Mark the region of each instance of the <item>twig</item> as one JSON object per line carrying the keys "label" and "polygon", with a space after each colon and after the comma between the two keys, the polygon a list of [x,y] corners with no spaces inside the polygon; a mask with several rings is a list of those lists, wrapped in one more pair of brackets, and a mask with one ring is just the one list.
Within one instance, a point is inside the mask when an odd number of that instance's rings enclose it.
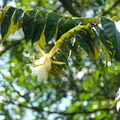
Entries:
{"label": "twig", "polygon": [[14,42],[14,43],[8,46],[2,51],[0,52],[0,56],[8,50],[13,47],[21,43],[23,39],[21,39]]}
{"label": "twig", "polygon": [[105,11],[103,10],[102,14],[98,15],[101,16],[105,16],[105,15],[110,13],[110,11],[116,7],[118,4],[119,6],[120,0],[117,0],[109,7],[110,8]]}
{"label": "twig", "polygon": [[7,0],[3,0],[3,6],[4,8],[7,4]]}
{"label": "twig", "polygon": [[76,17],[80,17],[80,16],[72,6],[72,5],[68,3],[68,0],[59,0],[63,5],[63,7],[67,9],[72,15]]}
{"label": "twig", "polygon": [[[38,107],[32,107],[34,106],[30,107],[22,104],[17,104],[12,101],[4,101],[4,103],[6,103],[11,104],[9,103],[19,106],[17,107],[22,107],[33,110],[40,112],[45,112],[49,114],[53,114],[66,115],[66,116],[69,115],[82,114],[89,114],[94,113],[100,111],[108,111],[112,110],[109,108],[102,108],[90,111],[85,111],[71,112],[68,113],[66,112],[52,111],[46,111]],[[113,109],[115,108],[111,108]]]}

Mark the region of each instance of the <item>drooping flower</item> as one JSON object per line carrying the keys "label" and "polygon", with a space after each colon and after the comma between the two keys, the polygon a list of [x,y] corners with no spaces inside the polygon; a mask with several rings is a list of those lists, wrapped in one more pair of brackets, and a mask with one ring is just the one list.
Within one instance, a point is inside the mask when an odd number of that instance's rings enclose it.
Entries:
{"label": "drooping flower", "polygon": [[32,71],[31,75],[36,76],[37,76],[37,79],[38,81],[47,80],[49,74],[51,69],[51,64],[54,63],[52,64],[56,64],[60,65],[65,64],[64,62],[60,62],[52,60],[53,55],[52,57],[51,52],[47,53],[49,54],[45,54],[45,52],[40,48],[38,44],[36,44],[37,49],[42,55],[43,56],[39,59],[34,61],[35,66],[32,70]]}
{"label": "drooping flower", "polygon": [[34,64],[37,66],[33,68],[32,71],[31,75],[36,76],[37,76],[37,79],[38,81],[47,80],[49,72],[50,72],[51,68],[51,59],[49,55],[50,54],[45,54],[44,56],[37,60],[35,60]]}

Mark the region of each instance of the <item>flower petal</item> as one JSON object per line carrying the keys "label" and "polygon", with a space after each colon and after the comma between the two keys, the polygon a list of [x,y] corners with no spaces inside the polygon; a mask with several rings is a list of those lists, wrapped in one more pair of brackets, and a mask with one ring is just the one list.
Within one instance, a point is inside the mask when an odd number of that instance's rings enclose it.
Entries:
{"label": "flower petal", "polygon": [[50,60],[49,56],[46,57],[45,65],[47,70],[50,70],[51,68],[51,58]]}
{"label": "flower petal", "polygon": [[32,70],[32,71],[31,75],[36,76],[38,75],[39,71],[41,68],[41,66],[36,66],[38,67],[34,67]]}
{"label": "flower petal", "polygon": [[120,87],[118,90],[116,99],[120,99]]}
{"label": "flower petal", "polygon": [[41,68],[38,73],[37,78],[38,81],[47,80],[48,76],[48,72],[44,64],[42,67],[41,65]]}
{"label": "flower petal", "polygon": [[36,66],[37,65],[44,64],[46,57],[44,56],[34,62]]}
{"label": "flower petal", "polygon": [[116,105],[116,108],[118,112],[120,108],[120,100],[119,100]]}

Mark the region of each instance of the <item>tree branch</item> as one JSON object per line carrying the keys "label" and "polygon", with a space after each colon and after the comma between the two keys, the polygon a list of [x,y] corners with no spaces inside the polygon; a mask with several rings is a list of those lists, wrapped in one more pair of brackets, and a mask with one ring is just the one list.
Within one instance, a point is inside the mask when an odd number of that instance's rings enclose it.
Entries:
{"label": "tree branch", "polygon": [[[71,112],[68,113],[66,112],[52,111],[46,111],[38,107],[32,107],[34,106],[30,107],[22,104],[17,104],[11,101],[4,101],[4,103],[6,103],[10,104],[10,103],[18,106],[19,107],[23,107],[29,109],[34,110],[38,112],[45,112],[49,114],[53,114],[66,115],[64,116],[70,115],[83,114],[89,114],[94,113],[100,111],[108,111],[112,110],[109,108],[102,108],[90,111],[85,111]],[[113,107],[112,109],[114,109]]]}
{"label": "tree branch", "polygon": [[110,8],[105,11],[103,9],[103,13],[98,16],[105,16],[105,15],[110,13],[110,11],[116,7],[118,4],[119,6],[120,0],[117,0],[109,7]]}
{"label": "tree branch", "polygon": [[3,0],[3,7],[5,7],[7,3],[7,0]]}
{"label": "tree branch", "polygon": [[21,39],[14,42],[14,43],[8,46],[2,51],[0,52],[0,56],[8,50],[13,47],[21,43],[23,39]]}
{"label": "tree branch", "polygon": [[59,7],[54,10],[54,12],[57,12],[62,6],[61,4]]}
{"label": "tree branch", "polygon": [[62,4],[64,8],[68,10],[72,15],[76,17],[80,17],[80,16],[76,11],[71,5],[72,4],[69,4],[68,0],[59,0]]}

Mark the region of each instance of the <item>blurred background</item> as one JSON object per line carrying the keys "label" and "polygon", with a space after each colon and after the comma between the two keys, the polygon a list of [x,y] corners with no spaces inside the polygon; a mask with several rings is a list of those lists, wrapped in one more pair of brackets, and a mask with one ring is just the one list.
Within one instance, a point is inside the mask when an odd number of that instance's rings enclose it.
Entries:
{"label": "blurred background", "polygon": [[[26,43],[23,34],[20,29],[14,36],[12,35],[4,43],[0,48],[0,120],[120,120],[120,112],[117,112],[115,107],[110,110],[110,103],[115,99],[117,90],[120,86],[120,63],[113,59],[105,67],[105,61],[100,57],[96,62],[92,62],[86,53],[80,48],[77,50],[76,54],[68,58],[69,54],[69,50],[65,49],[67,55],[65,55],[62,57],[68,61],[69,66],[63,67],[59,73],[61,78],[57,79],[52,76],[49,77],[48,81],[44,81],[38,82],[35,76],[31,76],[31,72],[30,68],[32,67],[32,61],[33,56],[40,56],[32,46],[31,48],[31,43]],[[120,0],[33,0],[0,0],[1,9],[2,8],[8,5],[14,6],[20,8],[24,10],[28,9],[43,10],[50,12],[57,12],[57,13],[72,17],[86,17],[105,16],[107,17],[120,16]],[[48,45],[45,49],[51,49],[52,45]]]}

